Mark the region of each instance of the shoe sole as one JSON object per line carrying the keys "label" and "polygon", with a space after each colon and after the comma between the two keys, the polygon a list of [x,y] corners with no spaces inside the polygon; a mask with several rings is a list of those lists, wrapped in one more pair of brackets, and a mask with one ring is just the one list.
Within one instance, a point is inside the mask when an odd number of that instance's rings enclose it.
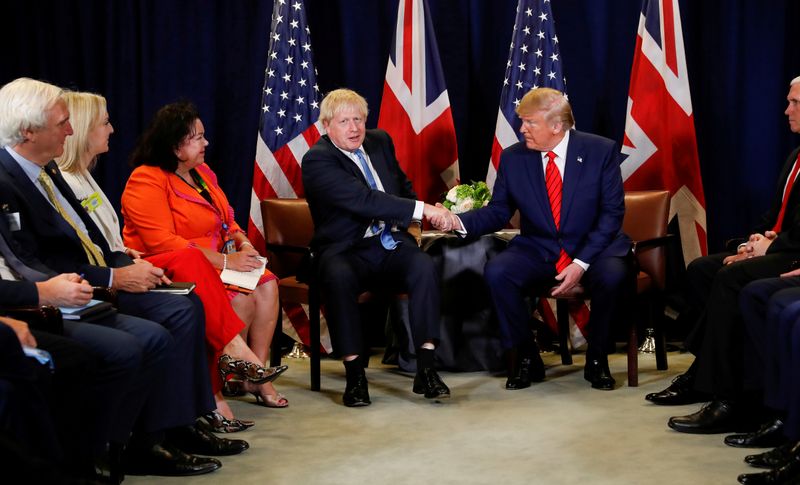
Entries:
{"label": "shoe sole", "polygon": [[718,434],[736,432],[730,427],[708,428],[682,428],[678,426],[673,425],[673,423],[668,422],[668,427],[678,432],[690,434]]}

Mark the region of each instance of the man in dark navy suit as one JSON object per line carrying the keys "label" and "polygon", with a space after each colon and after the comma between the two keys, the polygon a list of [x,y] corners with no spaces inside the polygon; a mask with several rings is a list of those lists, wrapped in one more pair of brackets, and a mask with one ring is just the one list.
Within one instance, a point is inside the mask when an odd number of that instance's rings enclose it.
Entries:
{"label": "man in dark navy suit", "polygon": [[[740,291],[749,283],[759,279],[776,277],[790,270],[792,263],[800,259],[800,192],[797,177],[800,166],[800,148],[792,151],[783,166],[769,210],[746,242],[742,243],[735,253],[725,252],[695,259],[687,268],[688,295],[692,313],[700,315],[686,342],[696,359],[689,369],[661,392],[650,394],[645,398],[657,404],[680,404],[712,399],[696,413],[671,418],[667,425],[676,431],[700,434],[720,433],[738,430],[754,418],[761,405],[760,395],[751,392],[743,386],[746,371],[744,349],[745,325],[739,305]],[[792,133],[800,133],[800,76],[790,81],[786,112]],[[765,302],[770,295],[762,294],[760,299]]]}
{"label": "man in dark navy suit", "polygon": [[432,399],[449,398],[450,392],[434,369],[434,350],[439,337],[439,280],[432,260],[420,250],[414,238],[407,231],[409,225],[425,217],[442,216],[446,210],[418,201],[409,181],[399,166],[390,137],[383,130],[366,130],[367,104],[363,97],[350,90],[341,89],[330,92],[321,103],[319,118],[327,132],[304,156],[302,166],[304,188],[315,226],[312,248],[315,254],[316,274],[323,290],[334,351],[343,358],[348,382],[342,401],[347,407],[370,405],[363,361],[358,357],[366,349],[362,340],[362,323],[358,314],[357,297],[364,289],[376,283],[394,283],[409,293],[409,312],[418,365],[413,391]]}
{"label": "man in dark navy suit", "polygon": [[445,221],[443,229],[462,229],[469,238],[504,228],[516,210],[520,212],[520,235],[513,239],[508,249],[487,263],[484,272],[500,325],[503,344],[509,351],[509,376],[506,389],[520,389],[544,378],[544,368],[528,325],[530,312],[523,299],[532,288],[544,290],[555,285],[553,295],[564,294],[580,283],[592,293],[592,304],[584,377],[597,389],[612,390],[615,382],[608,368],[609,328],[626,289],[631,241],[621,231],[624,209],[624,193],[619,165],[621,158],[619,147],[611,140],[575,130],[570,104],[561,92],[546,87],[530,90],[522,99],[516,111],[522,121],[521,132],[526,139],[503,150],[491,201],[487,207],[459,215],[461,220]]}
{"label": "man in dark navy suit", "polygon": [[[133,262],[125,253],[111,251],[106,241],[65,182],[52,158],[62,154],[65,137],[72,134],[68,111],[60,87],[22,77],[0,88],[0,209],[8,224],[20,260],[28,266],[50,268],[49,277],[59,273],[79,273],[92,285],[119,289],[117,306],[120,312],[155,322],[168,330],[165,359],[158,364],[159,371],[148,389],[148,397],[139,414],[137,440],[132,441],[129,454],[131,458],[130,472],[166,475],[186,475],[210,472],[222,466],[217,460],[185,454],[181,449],[169,446],[164,439],[164,430],[170,430],[169,442],[179,445],[184,451],[208,454],[231,454],[244,451],[248,444],[239,440],[222,440],[195,427],[196,418],[214,409],[206,359],[203,305],[196,296],[182,297],[146,292],[162,281],[163,271],[144,261]],[[153,338],[152,332],[138,333],[139,327],[124,330],[144,339]]]}

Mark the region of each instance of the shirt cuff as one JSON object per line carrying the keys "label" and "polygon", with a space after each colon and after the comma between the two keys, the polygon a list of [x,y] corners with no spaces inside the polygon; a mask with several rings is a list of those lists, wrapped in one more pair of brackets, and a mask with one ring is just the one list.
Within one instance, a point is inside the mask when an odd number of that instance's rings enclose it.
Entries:
{"label": "shirt cuff", "polygon": [[458,215],[456,215],[456,220],[457,218],[462,229],[456,229],[455,231],[460,237],[464,237],[468,234],[465,228],[463,223]]}
{"label": "shirt cuff", "polygon": [[412,216],[412,220],[418,222],[422,221],[424,208],[424,203],[425,202],[417,200],[419,201],[415,201],[415,206],[414,211]]}
{"label": "shirt cuff", "polygon": [[109,275],[108,288],[112,288],[114,276],[114,270],[113,268],[109,268]]}
{"label": "shirt cuff", "polygon": [[574,259],[573,262],[580,266],[584,271],[584,272],[587,271],[590,265],[578,259]]}

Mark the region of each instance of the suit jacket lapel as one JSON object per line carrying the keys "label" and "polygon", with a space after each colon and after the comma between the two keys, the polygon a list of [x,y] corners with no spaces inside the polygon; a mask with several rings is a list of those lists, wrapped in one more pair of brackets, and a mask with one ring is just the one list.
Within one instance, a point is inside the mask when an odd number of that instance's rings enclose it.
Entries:
{"label": "suit jacket lapel", "polygon": [[[556,232],[555,222],[553,218],[552,211],[547,191],[543,167],[543,159],[542,152],[538,151],[531,151],[532,159],[529,163],[523,163],[526,173],[527,187],[541,187],[541,190],[534,190],[533,193],[538,204],[542,215],[542,220],[547,221],[554,233]],[[530,189],[525,188],[522,193],[530,193]],[[522,206],[522,201],[517,202]]]}
{"label": "suit jacket lapel", "polygon": [[33,183],[16,161],[4,150],[0,149],[0,161],[4,168],[14,181],[17,187],[25,194],[25,198],[31,206],[32,213],[40,215],[38,219],[55,227],[80,245],[80,240],[75,232],[72,228],[55,209],[46,198]]}
{"label": "suit jacket lapel", "polygon": [[363,145],[365,150],[369,156],[370,161],[380,180],[385,192],[391,194],[396,195],[398,191],[391,173],[390,173],[384,153],[380,146],[378,144],[374,143],[372,138],[368,136],[365,139]]}
{"label": "suit jacket lapel", "polygon": [[583,148],[574,131],[570,135],[567,152],[565,166],[565,172],[563,177],[561,219],[562,223],[567,220],[577,188],[580,184],[580,180],[583,172]]}

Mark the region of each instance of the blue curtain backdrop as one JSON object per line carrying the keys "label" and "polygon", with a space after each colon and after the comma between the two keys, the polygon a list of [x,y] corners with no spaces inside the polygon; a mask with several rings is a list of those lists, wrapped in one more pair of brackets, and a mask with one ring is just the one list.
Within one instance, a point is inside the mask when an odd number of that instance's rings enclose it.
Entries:
{"label": "blue curtain backdrop", "polygon": [[[272,0],[183,1],[27,0],[0,5],[2,50],[0,84],[23,75],[46,80],[62,86],[105,94],[115,129],[109,154],[102,157],[95,176],[116,204],[130,171],[126,161],[139,133],[159,106],[183,97],[198,104],[211,144],[207,158],[236,209],[239,223],[246,224]],[[780,165],[799,138],[790,133],[783,113],[789,80],[800,73],[800,50],[796,47],[800,32],[800,2],[795,0],[771,1],[768,6],[747,0],[684,1],[680,2],[707,210],[710,249],[718,249],[726,238],[744,234],[766,208]],[[452,106],[459,147],[462,180],[482,180],[485,176],[517,0],[429,0]],[[552,0],[552,5],[571,99],[579,127],[621,141],[624,127],[628,85],[641,0]],[[368,123],[375,126],[398,0],[305,0],[320,88],[324,92],[344,85],[363,93],[372,107]]]}

